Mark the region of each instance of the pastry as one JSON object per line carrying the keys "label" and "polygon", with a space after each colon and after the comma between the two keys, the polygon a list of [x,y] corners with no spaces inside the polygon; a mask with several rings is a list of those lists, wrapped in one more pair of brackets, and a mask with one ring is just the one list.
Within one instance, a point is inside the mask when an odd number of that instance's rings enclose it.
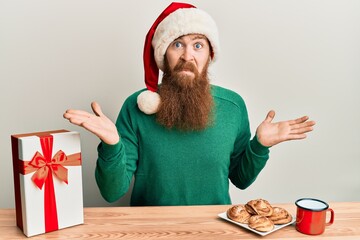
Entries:
{"label": "pastry", "polygon": [[271,220],[264,216],[256,215],[254,215],[249,218],[248,226],[253,229],[262,232],[266,232],[270,231],[274,228],[274,224]]}
{"label": "pastry", "polygon": [[290,215],[289,212],[283,208],[279,207],[273,207],[273,214],[269,217],[268,218],[273,221],[274,224],[284,224],[289,223],[292,219],[291,213]]}
{"label": "pastry", "polygon": [[257,215],[266,216],[271,216],[273,212],[273,208],[272,207],[268,201],[263,199],[256,199],[248,202],[245,206],[246,210],[252,215]]}
{"label": "pastry", "polygon": [[248,221],[251,215],[248,213],[244,206],[245,205],[240,204],[239,205],[235,205],[230,208],[227,210],[227,214],[228,218],[229,218],[234,221],[241,223],[248,223]]}

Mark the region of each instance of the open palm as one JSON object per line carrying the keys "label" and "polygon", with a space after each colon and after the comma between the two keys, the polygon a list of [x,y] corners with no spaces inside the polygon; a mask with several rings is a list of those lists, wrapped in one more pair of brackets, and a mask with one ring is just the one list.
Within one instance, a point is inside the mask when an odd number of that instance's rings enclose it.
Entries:
{"label": "open palm", "polygon": [[272,123],[275,116],[275,113],[272,109],[267,115],[265,119],[258,127],[256,131],[256,134],[259,142],[264,146],[270,147],[285,141],[302,139],[306,138],[306,133],[312,131],[315,124],[315,121],[308,121],[309,117],[305,116],[292,120],[278,122]]}
{"label": "open palm", "polygon": [[95,134],[97,136],[104,142],[108,144],[116,144],[119,140],[119,135],[116,127],[114,123],[107,117],[103,113],[101,109],[99,104],[93,101],[91,105],[94,114],[81,110],[70,109],[65,112],[63,116],[67,119],[73,124],[80,126]]}

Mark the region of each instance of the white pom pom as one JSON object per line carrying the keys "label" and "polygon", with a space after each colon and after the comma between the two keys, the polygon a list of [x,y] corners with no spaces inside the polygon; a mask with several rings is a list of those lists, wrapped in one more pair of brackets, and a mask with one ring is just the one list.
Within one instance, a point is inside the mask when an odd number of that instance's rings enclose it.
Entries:
{"label": "white pom pom", "polygon": [[151,90],[147,90],[140,93],[137,98],[137,103],[140,110],[146,114],[151,115],[149,114],[153,114],[157,112],[161,101],[160,96],[158,93],[150,91]]}

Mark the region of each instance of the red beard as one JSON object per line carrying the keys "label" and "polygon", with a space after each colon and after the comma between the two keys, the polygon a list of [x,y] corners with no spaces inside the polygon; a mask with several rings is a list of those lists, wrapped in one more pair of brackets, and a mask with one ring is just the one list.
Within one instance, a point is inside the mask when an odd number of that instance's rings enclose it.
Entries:
{"label": "red beard", "polygon": [[[180,59],[172,72],[166,60],[165,62],[165,68],[162,83],[159,89],[159,93],[161,98],[161,103],[159,107],[159,110],[156,115],[157,122],[169,129],[174,128],[187,131],[190,130],[203,130],[211,123],[212,117],[213,99],[210,90],[210,85],[207,75],[208,63],[200,74],[192,63],[184,61]],[[179,73],[183,70],[191,71],[195,76],[191,76],[183,73]]]}

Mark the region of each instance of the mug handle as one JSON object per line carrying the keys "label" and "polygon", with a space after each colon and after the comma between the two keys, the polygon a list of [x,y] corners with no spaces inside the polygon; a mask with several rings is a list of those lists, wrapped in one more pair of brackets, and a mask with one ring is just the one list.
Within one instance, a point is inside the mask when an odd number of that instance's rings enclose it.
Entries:
{"label": "mug handle", "polygon": [[330,208],[328,208],[327,211],[330,211],[331,216],[330,217],[330,221],[326,223],[326,226],[328,226],[332,224],[333,224],[334,220],[334,211]]}

